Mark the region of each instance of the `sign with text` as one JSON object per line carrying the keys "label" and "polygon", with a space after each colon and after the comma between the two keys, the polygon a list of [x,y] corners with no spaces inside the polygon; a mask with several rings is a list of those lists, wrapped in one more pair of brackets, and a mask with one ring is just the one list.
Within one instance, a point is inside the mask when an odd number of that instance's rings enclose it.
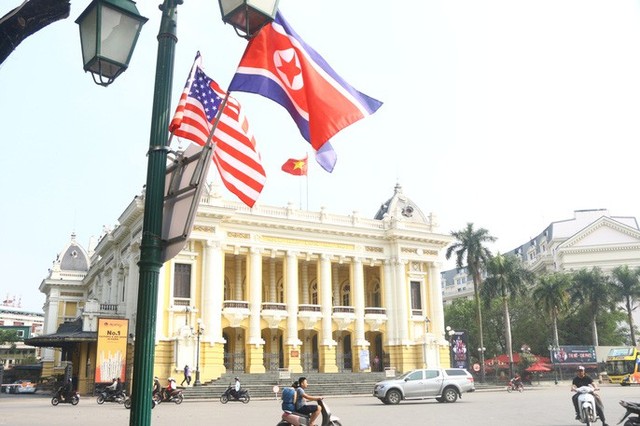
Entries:
{"label": "sign with text", "polygon": [[597,363],[596,351],[594,346],[560,346],[558,350],[552,351],[552,362],[555,364],[592,364]]}
{"label": "sign with text", "polygon": [[460,368],[469,369],[469,355],[467,345],[467,335],[465,331],[456,331],[450,338],[450,351],[451,361],[452,367],[456,368]]}
{"label": "sign with text", "polygon": [[126,382],[126,362],[127,348],[128,326],[128,319],[99,318],[97,333],[98,337],[96,358],[95,379],[95,383],[111,383],[114,378],[120,378],[122,382]]}

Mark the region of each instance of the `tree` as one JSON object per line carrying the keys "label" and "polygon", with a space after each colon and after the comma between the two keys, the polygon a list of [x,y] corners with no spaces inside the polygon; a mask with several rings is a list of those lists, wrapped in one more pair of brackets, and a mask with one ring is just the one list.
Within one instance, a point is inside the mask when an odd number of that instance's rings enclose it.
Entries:
{"label": "tree", "polygon": [[632,270],[626,265],[615,267],[612,273],[612,282],[614,295],[614,299],[620,302],[624,302],[627,315],[627,320],[629,327],[632,346],[636,346],[636,342],[632,311],[637,307],[636,303],[640,297],[640,268]]}
{"label": "tree", "polygon": [[509,363],[510,375],[513,376],[513,350],[509,309],[509,299],[514,299],[525,292],[527,285],[533,278],[533,274],[525,268],[517,257],[510,255],[503,255],[499,253],[496,256],[491,258],[486,265],[487,271],[487,276],[480,291],[480,295],[486,304],[496,298],[500,299],[503,308],[504,326],[507,353],[509,358]]}
{"label": "tree", "polygon": [[15,8],[1,18],[0,19],[0,64],[2,64],[15,48],[26,38],[50,24],[58,20],[68,18],[70,11],[70,0],[26,0],[19,6]]}
{"label": "tree", "polygon": [[592,345],[599,346],[597,321],[599,310],[609,307],[612,311],[616,309],[613,302],[613,294],[611,280],[597,267],[593,267],[591,271],[584,269],[578,271],[574,276],[573,285],[571,289],[571,298],[572,302],[577,304],[585,309],[591,322],[592,332]]}
{"label": "tree", "polygon": [[559,347],[558,322],[558,316],[567,310],[569,305],[569,295],[568,291],[572,284],[572,275],[561,272],[553,272],[555,273],[546,274],[539,276],[537,284],[533,291],[533,298],[536,306],[551,317],[553,332],[553,343],[554,347]]}
{"label": "tree", "polygon": [[471,274],[474,286],[474,297],[476,305],[476,312],[479,336],[480,352],[481,380],[484,381],[485,376],[484,361],[484,345],[482,321],[482,312],[480,304],[479,289],[482,282],[482,271],[491,255],[490,251],[483,244],[496,241],[496,238],[490,235],[486,229],[482,228],[475,230],[473,223],[468,223],[465,229],[458,231],[452,231],[451,234],[457,241],[447,248],[446,255],[446,259],[450,259],[451,255],[455,252],[456,256],[456,266],[463,269],[466,259],[466,265],[467,271]]}
{"label": "tree", "polygon": [[15,330],[4,330],[0,329],[0,345],[3,345],[7,343],[12,343],[12,344],[20,340]]}

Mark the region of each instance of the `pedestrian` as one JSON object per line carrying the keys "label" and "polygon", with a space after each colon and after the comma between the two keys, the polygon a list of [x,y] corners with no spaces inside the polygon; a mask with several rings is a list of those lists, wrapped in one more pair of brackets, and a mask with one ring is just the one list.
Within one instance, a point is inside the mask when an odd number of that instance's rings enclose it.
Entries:
{"label": "pedestrian", "polygon": [[183,385],[185,381],[187,382],[187,386],[189,386],[191,382],[191,370],[189,366],[187,365],[185,365],[184,370],[184,378],[182,382],[181,381],[181,386]]}
{"label": "pedestrian", "polygon": [[380,371],[379,368],[380,363],[380,359],[378,355],[376,355],[373,361],[374,372],[375,371]]}

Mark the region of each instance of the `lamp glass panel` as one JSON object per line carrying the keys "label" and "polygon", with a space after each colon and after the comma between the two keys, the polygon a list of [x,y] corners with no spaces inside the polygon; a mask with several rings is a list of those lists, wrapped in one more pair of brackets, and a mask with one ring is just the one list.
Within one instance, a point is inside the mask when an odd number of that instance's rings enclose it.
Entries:
{"label": "lamp glass panel", "polygon": [[220,0],[220,3],[223,16],[223,19],[225,19],[229,13],[233,11],[244,3],[244,0]]}
{"label": "lamp glass panel", "polygon": [[80,32],[81,42],[83,61],[83,65],[85,65],[95,57],[97,48],[96,44],[97,20],[97,8],[94,7],[91,11],[89,11],[80,25]]}
{"label": "lamp glass panel", "polygon": [[101,40],[100,55],[113,61],[124,65],[128,65],[128,61],[139,30],[140,30],[141,23],[135,19],[118,11],[105,6],[102,11],[101,30]]}
{"label": "lamp glass panel", "polygon": [[276,9],[278,1],[276,0],[248,0],[247,2],[249,6],[255,9],[259,10],[268,16],[275,18]]}

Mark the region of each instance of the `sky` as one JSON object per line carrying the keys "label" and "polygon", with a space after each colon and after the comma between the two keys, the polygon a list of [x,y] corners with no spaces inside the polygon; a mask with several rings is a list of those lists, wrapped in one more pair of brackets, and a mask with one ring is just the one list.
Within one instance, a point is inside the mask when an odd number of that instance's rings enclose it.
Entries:
{"label": "sky", "polygon": [[[616,216],[640,216],[640,206],[634,189],[637,181],[640,128],[640,6],[639,0],[596,1],[586,0],[410,0],[398,5],[378,0],[280,0],[279,9],[297,33],[355,88],[385,103],[378,112],[342,130],[331,140],[339,158],[333,174],[310,162],[308,179],[285,174],[279,168],[288,159],[314,155],[283,107],[257,95],[236,92],[252,127],[268,178],[258,204],[284,207],[290,202],[316,212],[322,207],[333,213],[373,217],[382,203],[391,197],[397,182],[425,214],[435,213],[443,235],[464,228],[469,221],[499,239],[490,249],[505,253],[540,233],[550,222],[572,218],[575,210],[604,208]],[[0,179],[3,196],[0,211],[0,297],[20,297],[23,309],[41,311],[45,298],[37,289],[73,232],[84,247],[106,227],[114,227],[120,214],[145,183],[161,0],[136,2],[140,13],[147,18],[128,70],[107,88],[100,87],[83,71],[77,18],[90,1],[72,1],[70,17],[50,25],[21,43],[0,67],[0,112],[4,150],[0,158]],[[178,7],[178,34],[172,91],[172,111],[177,102],[196,52],[201,51],[205,72],[225,88],[230,82],[247,42],[221,21],[217,0],[191,0]],[[5,0],[0,7],[1,17],[23,0]]]}

